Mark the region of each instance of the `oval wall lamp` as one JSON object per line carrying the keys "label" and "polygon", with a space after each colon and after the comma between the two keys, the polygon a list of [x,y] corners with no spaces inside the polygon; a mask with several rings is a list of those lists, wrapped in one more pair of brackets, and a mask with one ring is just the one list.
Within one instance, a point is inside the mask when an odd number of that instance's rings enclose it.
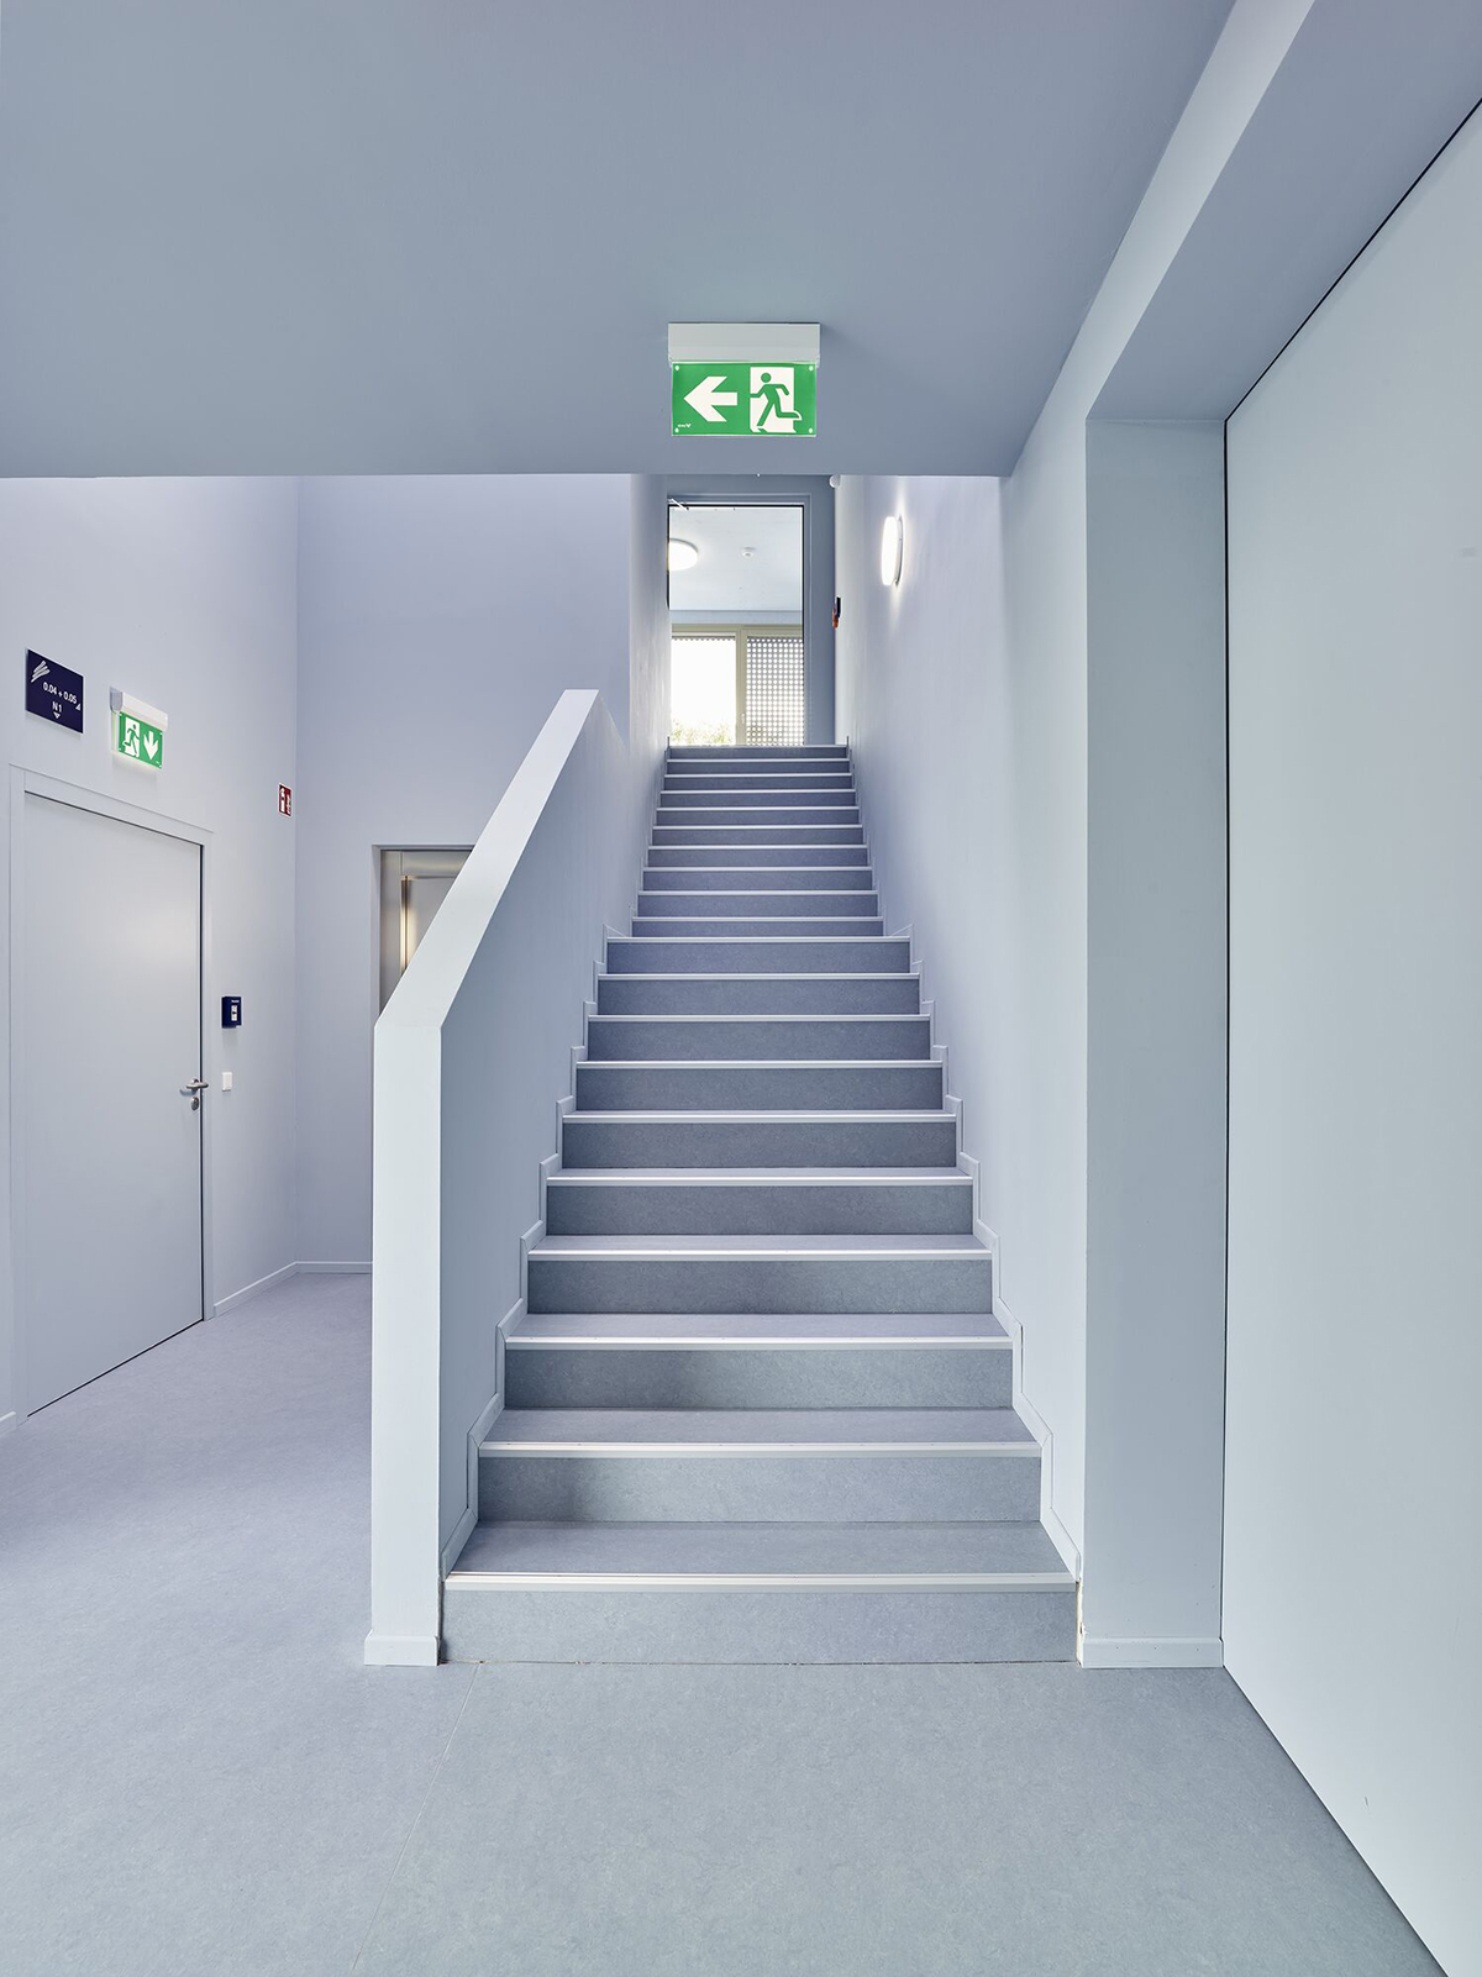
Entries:
{"label": "oval wall lamp", "polygon": [[886,518],[882,530],[880,550],[880,575],[882,583],[889,588],[900,584],[903,565],[903,519],[898,513]]}
{"label": "oval wall lamp", "polygon": [[693,568],[699,560],[699,550],[695,544],[685,539],[672,537],[668,539],[667,566],[670,572],[682,572]]}

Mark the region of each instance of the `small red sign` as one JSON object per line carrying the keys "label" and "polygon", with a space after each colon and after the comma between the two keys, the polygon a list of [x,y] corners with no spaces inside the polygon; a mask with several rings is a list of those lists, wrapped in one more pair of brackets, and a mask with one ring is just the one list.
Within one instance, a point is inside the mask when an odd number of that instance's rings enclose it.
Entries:
{"label": "small red sign", "polygon": [[292,812],[292,792],[290,786],[279,784],[278,809],[283,816],[290,816]]}

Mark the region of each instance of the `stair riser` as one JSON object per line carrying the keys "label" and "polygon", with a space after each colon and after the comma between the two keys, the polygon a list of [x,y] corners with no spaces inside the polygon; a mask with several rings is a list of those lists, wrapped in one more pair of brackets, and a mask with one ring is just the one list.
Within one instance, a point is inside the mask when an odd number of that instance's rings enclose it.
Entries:
{"label": "stair riser", "polygon": [[863,885],[869,886],[867,848],[862,844],[825,845],[806,846],[764,845],[747,846],[719,845],[707,848],[703,845],[655,846],[648,853],[648,879],[651,883],[655,870],[685,870],[710,867],[762,867],[784,871],[794,868],[864,871]]}
{"label": "stair riser", "polygon": [[842,919],[879,923],[880,909],[876,893],[857,888],[845,888],[834,891],[785,889],[769,892],[708,889],[699,898],[694,891],[673,892],[662,890],[641,893],[637,903],[638,932],[664,935],[671,920],[697,919],[735,921],[784,917],[797,920]]}
{"label": "stair riser", "polygon": [[719,1258],[530,1256],[528,1267],[527,1310],[536,1315],[568,1312],[673,1314],[682,1313],[987,1313],[991,1306],[991,1276],[987,1252],[961,1257],[891,1259],[882,1257],[725,1257]]}
{"label": "stair riser", "polygon": [[831,787],[813,787],[800,791],[756,790],[728,788],[720,792],[712,790],[662,790],[659,800],[658,815],[660,822],[672,812],[703,811],[721,808],[745,811],[756,809],[856,809],[856,795],[847,783]]}
{"label": "stair riser", "polygon": [[546,1229],[551,1236],[756,1234],[761,1235],[971,1234],[972,1230],[972,1188],[964,1181],[908,1184],[790,1182],[731,1185],[722,1182],[670,1183],[587,1183],[553,1179],[546,1192]]}
{"label": "stair riser", "polygon": [[653,979],[636,976],[600,978],[598,986],[598,1011],[604,1014],[917,1014],[919,1010],[919,982],[915,977],[864,976],[838,977],[826,976],[776,979],[718,978]]}
{"label": "stair riser", "polygon": [[606,1019],[599,1015],[589,1019],[587,1031],[588,1061],[844,1060],[925,1061],[931,1054],[930,1024],[927,1018],[829,1020],[825,1018],[727,1021],[719,1019]]}
{"label": "stair riser", "polygon": [[611,974],[879,973],[907,974],[911,966],[909,941],[902,938],[860,939],[833,934],[817,942],[801,936],[770,935],[761,940],[748,940],[731,932],[729,936],[695,941],[671,932],[661,939],[616,936],[607,942],[605,968]]}
{"label": "stair riser", "polygon": [[858,810],[842,806],[832,810],[829,806],[789,807],[776,806],[754,810],[738,804],[721,807],[660,809],[656,816],[654,831],[681,828],[737,829],[760,828],[786,831],[790,839],[797,832],[811,828],[846,827],[862,828]]}
{"label": "stair riser", "polygon": [[949,1116],[930,1121],[856,1120],[718,1120],[701,1116],[691,1120],[647,1122],[614,1114],[605,1119],[565,1120],[562,1132],[563,1162],[569,1167],[615,1169],[632,1168],[798,1167],[951,1166],[956,1160],[956,1121]]}
{"label": "stair riser", "polygon": [[700,824],[692,821],[681,825],[656,824],[653,829],[651,853],[664,848],[764,848],[770,846],[791,850],[825,847],[864,847],[864,835],[862,825],[841,823],[797,825],[788,828],[772,824]]}
{"label": "stair riser", "polygon": [[828,789],[853,789],[853,775],[846,769],[821,769],[789,773],[764,769],[755,772],[682,769],[672,771],[664,777],[661,794],[719,791],[795,792]]}
{"label": "stair riser", "polygon": [[496,1591],[450,1585],[444,1600],[445,1653],[451,1661],[833,1665],[1074,1661],[1076,1643],[1076,1597],[1073,1589],[1039,1592],[758,1590]]}
{"label": "stair riser", "polygon": [[804,744],[761,747],[706,745],[670,745],[666,758],[672,762],[692,761],[699,762],[717,760],[727,763],[790,763],[797,760],[846,761],[848,757],[848,744]]}
{"label": "stair riser", "polygon": [[[762,890],[773,896],[779,893],[840,892],[869,895],[871,904],[859,910],[878,911],[868,867],[835,870],[802,867],[769,869],[761,879],[755,869],[671,869],[667,867],[651,867],[643,874],[642,891],[645,901],[657,895],[700,892],[751,896]],[[656,905],[642,904],[640,911],[662,910]]]}
{"label": "stair riser", "polygon": [[1008,1407],[1011,1403],[1011,1354],[1002,1348],[833,1348],[624,1349],[518,1348],[511,1342],[505,1358],[506,1401],[510,1407],[731,1409]]}
{"label": "stair riser", "polygon": [[1027,1454],[703,1455],[507,1455],[480,1459],[480,1516],[499,1521],[701,1521],[800,1522],[1031,1521],[1039,1518],[1039,1452]]}
{"label": "stair riser", "polygon": [[577,1111],[784,1110],[926,1111],[939,1109],[944,1102],[941,1064],[830,1064],[769,1065],[764,1063],[629,1066],[588,1062],[577,1065],[575,1085]]}
{"label": "stair riser", "polygon": [[844,932],[860,932],[882,925],[877,894],[862,889],[816,890],[761,892],[725,889],[696,892],[645,891],[638,896],[635,929],[641,934],[665,936],[672,921],[722,921],[721,934],[733,930],[734,923],[776,919],[803,922],[843,920],[850,923]]}
{"label": "stair riser", "polygon": [[780,936],[858,938],[880,937],[885,932],[882,917],[842,912],[810,916],[798,910],[789,913],[785,904],[777,912],[756,918],[722,911],[702,916],[635,914],[630,929],[632,936],[663,939],[764,938]]}

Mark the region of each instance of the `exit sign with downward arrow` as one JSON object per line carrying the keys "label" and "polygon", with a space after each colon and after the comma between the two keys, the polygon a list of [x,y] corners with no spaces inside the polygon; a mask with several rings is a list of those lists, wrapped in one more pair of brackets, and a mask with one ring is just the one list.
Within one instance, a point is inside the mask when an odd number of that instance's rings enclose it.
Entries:
{"label": "exit sign with downward arrow", "polygon": [[818,325],[742,323],[734,324],[671,324],[669,331],[672,431],[677,436],[811,437],[816,435],[816,388],[819,341]]}
{"label": "exit sign with downward arrow", "polygon": [[113,721],[113,745],[115,754],[147,768],[158,769],[162,767],[164,738],[168,725],[168,715],[118,689],[110,689],[110,704]]}

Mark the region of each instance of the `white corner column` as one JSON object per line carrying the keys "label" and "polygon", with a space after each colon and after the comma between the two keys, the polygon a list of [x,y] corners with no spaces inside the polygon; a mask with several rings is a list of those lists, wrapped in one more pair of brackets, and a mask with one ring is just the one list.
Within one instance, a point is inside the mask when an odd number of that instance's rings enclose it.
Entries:
{"label": "white corner column", "polygon": [[1227,919],[1224,463],[1222,426],[1091,422],[1087,432],[1088,794],[1088,955],[1086,1455],[1083,1654],[1088,1666],[1219,1665],[1221,1625],[1226,1189]]}

